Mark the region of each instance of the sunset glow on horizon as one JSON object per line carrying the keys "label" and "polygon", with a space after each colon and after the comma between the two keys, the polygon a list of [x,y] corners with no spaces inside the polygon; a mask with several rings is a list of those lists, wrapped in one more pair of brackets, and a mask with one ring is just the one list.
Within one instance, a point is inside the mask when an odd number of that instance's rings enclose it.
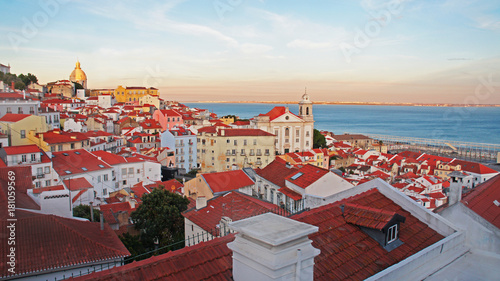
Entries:
{"label": "sunset glow on horizon", "polygon": [[68,78],[78,59],[87,76],[89,88],[115,88],[119,85],[157,87],[164,99],[184,101],[285,101],[298,100],[306,88],[314,101],[391,102],[474,104],[500,104],[500,1],[405,1],[389,0],[337,1],[268,1],[264,0],[166,1],[79,1],[57,0],[27,1],[3,1],[0,5],[0,38],[0,64],[10,64],[12,73],[34,73],[42,84]]}

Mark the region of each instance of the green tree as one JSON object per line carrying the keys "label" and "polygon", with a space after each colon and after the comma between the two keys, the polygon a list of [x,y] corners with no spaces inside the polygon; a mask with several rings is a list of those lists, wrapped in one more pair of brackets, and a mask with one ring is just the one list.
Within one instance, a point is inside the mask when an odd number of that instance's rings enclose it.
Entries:
{"label": "green tree", "polygon": [[130,215],[133,221],[136,229],[141,231],[141,238],[143,245],[147,248],[152,249],[155,245],[156,240],[159,247],[165,246],[177,241],[184,239],[184,220],[181,213],[186,210],[189,203],[188,199],[180,195],[170,192],[160,185],[160,187],[155,189],[149,194],[144,194],[142,198],[142,204]]}
{"label": "green tree", "polygon": [[137,256],[141,254],[146,253],[146,249],[143,245],[141,241],[140,235],[132,235],[128,233],[124,233],[124,234],[119,236],[120,239],[124,245],[129,251],[130,252],[132,257]]}
{"label": "green tree", "polygon": [[326,140],[324,136],[316,129],[314,129],[313,140],[313,148],[317,148],[326,147]]}
{"label": "green tree", "polygon": [[[89,205],[79,205],[73,208],[73,216],[87,219],[90,221],[91,220],[90,207]],[[100,222],[100,211],[95,209],[93,209],[94,215],[94,221],[96,222]]]}
{"label": "green tree", "polygon": [[22,90],[26,88],[26,86],[22,81],[18,80],[16,80],[14,85],[15,89]]}
{"label": "green tree", "polygon": [[27,86],[31,84],[32,83],[37,83],[38,81],[37,77],[34,75],[30,73],[29,73],[26,75],[22,74],[18,75],[18,78]]}

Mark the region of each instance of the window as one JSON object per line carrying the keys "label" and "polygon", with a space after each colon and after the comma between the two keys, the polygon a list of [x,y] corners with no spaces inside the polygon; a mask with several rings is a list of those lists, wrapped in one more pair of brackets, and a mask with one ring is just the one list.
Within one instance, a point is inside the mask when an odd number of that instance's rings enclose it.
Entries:
{"label": "window", "polygon": [[133,173],[134,175],[134,169],[133,168],[129,168],[128,173],[132,175]]}
{"label": "window", "polygon": [[51,167],[47,166],[43,169],[46,170],[44,172],[45,174],[49,174],[50,172],[50,168]]}
{"label": "window", "polygon": [[126,168],[122,168],[122,175],[126,175],[127,173],[127,169]]}
{"label": "window", "polygon": [[237,140],[234,140],[234,145],[237,145]]}
{"label": "window", "polygon": [[36,188],[40,188],[41,186],[40,182],[36,182],[35,185]]}
{"label": "window", "polygon": [[270,155],[270,153],[269,149],[265,149],[265,154],[266,156]]}
{"label": "window", "polygon": [[285,137],[288,137],[289,135],[289,128],[285,128]]}
{"label": "window", "polygon": [[39,175],[43,174],[43,170],[40,166],[38,169],[37,167],[37,175]]}
{"label": "window", "polygon": [[[306,137],[309,137],[310,135],[309,131],[306,131]],[[357,141],[356,140],[356,142],[357,142]]]}
{"label": "window", "polygon": [[247,141],[246,138],[243,142],[243,145],[246,146],[247,145]]}
{"label": "window", "polygon": [[51,184],[51,180],[46,180],[45,182],[45,186],[50,186]]}
{"label": "window", "polygon": [[123,185],[126,185],[127,183],[127,181],[125,180],[123,180]]}
{"label": "window", "polygon": [[253,139],[253,145],[257,145],[257,139]]}
{"label": "window", "polygon": [[100,174],[97,178],[97,182],[100,183],[101,181],[101,176]]}
{"label": "window", "polygon": [[106,181],[110,180],[108,179],[108,175],[106,174],[103,175],[103,180]]}
{"label": "window", "polygon": [[296,129],[296,136],[299,136],[300,134],[300,130],[298,129]]}
{"label": "window", "polygon": [[7,113],[12,113],[11,108],[12,107],[7,107]]}
{"label": "window", "polygon": [[107,189],[105,188],[103,188],[103,195],[107,195]]}
{"label": "window", "polygon": [[398,233],[397,224],[396,224],[392,226],[388,229],[387,236],[387,244],[388,244],[396,240],[397,238]]}
{"label": "window", "polygon": [[36,161],[36,155],[35,154],[31,154],[31,161]]}
{"label": "window", "polygon": [[23,110],[22,107],[18,107],[18,114],[23,114]]}
{"label": "window", "polygon": [[58,151],[62,151],[63,149],[63,145],[58,145]]}
{"label": "window", "polygon": [[140,173],[140,169],[137,169],[137,173],[139,174]]}
{"label": "window", "polygon": [[21,130],[20,133],[20,138],[22,139],[26,138],[26,130]]}
{"label": "window", "polygon": [[241,149],[241,155],[245,155],[245,149]]}
{"label": "window", "polygon": [[27,160],[27,156],[26,155],[22,155],[21,157],[21,161],[24,162],[28,161]]}

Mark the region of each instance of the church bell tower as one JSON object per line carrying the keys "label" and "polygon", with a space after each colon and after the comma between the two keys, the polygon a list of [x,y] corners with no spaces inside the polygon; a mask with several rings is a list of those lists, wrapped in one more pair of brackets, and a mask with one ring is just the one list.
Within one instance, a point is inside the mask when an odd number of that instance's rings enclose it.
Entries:
{"label": "church bell tower", "polygon": [[305,121],[313,121],[313,117],[312,106],[313,105],[312,100],[311,102],[309,96],[306,91],[302,97],[302,99],[299,103],[299,117],[300,117]]}

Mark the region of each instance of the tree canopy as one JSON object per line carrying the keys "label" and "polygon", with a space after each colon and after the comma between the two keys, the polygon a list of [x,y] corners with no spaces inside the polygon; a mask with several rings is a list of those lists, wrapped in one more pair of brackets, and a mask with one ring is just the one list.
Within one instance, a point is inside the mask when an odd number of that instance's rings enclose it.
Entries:
{"label": "tree canopy", "polygon": [[6,84],[10,86],[13,81],[15,89],[21,90],[26,89],[26,88],[29,84],[33,82],[37,84],[38,80],[36,76],[30,73],[26,74],[27,75],[22,74],[18,75],[11,73],[4,74],[3,72],[0,72],[0,80],[4,82]]}
{"label": "tree canopy", "polygon": [[156,188],[149,194],[142,195],[142,204],[130,215],[133,221],[136,229],[141,231],[141,239],[145,248],[153,248],[156,240],[159,247],[165,246],[177,241],[184,239],[184,220],[181,213],[186,210],[189,203],[188,199],[180,195],[168,191],[162,186]]}
{"label": "tree canopy", "polygon": [[[90,220],[91,220],[90,207],[89,205],[79,205],[73,208],[73,216],[76,217],[84,218]],[[94,220],[95,222],[99,222],[100,220],[100,211],[95,209],[93,209],[94,215]]]}
{"label": "tree canopy", "polygon": [[325,148],[326,146],[326,140],[324,136],[316,129],[314,129],[313,140],[313,148]]}

